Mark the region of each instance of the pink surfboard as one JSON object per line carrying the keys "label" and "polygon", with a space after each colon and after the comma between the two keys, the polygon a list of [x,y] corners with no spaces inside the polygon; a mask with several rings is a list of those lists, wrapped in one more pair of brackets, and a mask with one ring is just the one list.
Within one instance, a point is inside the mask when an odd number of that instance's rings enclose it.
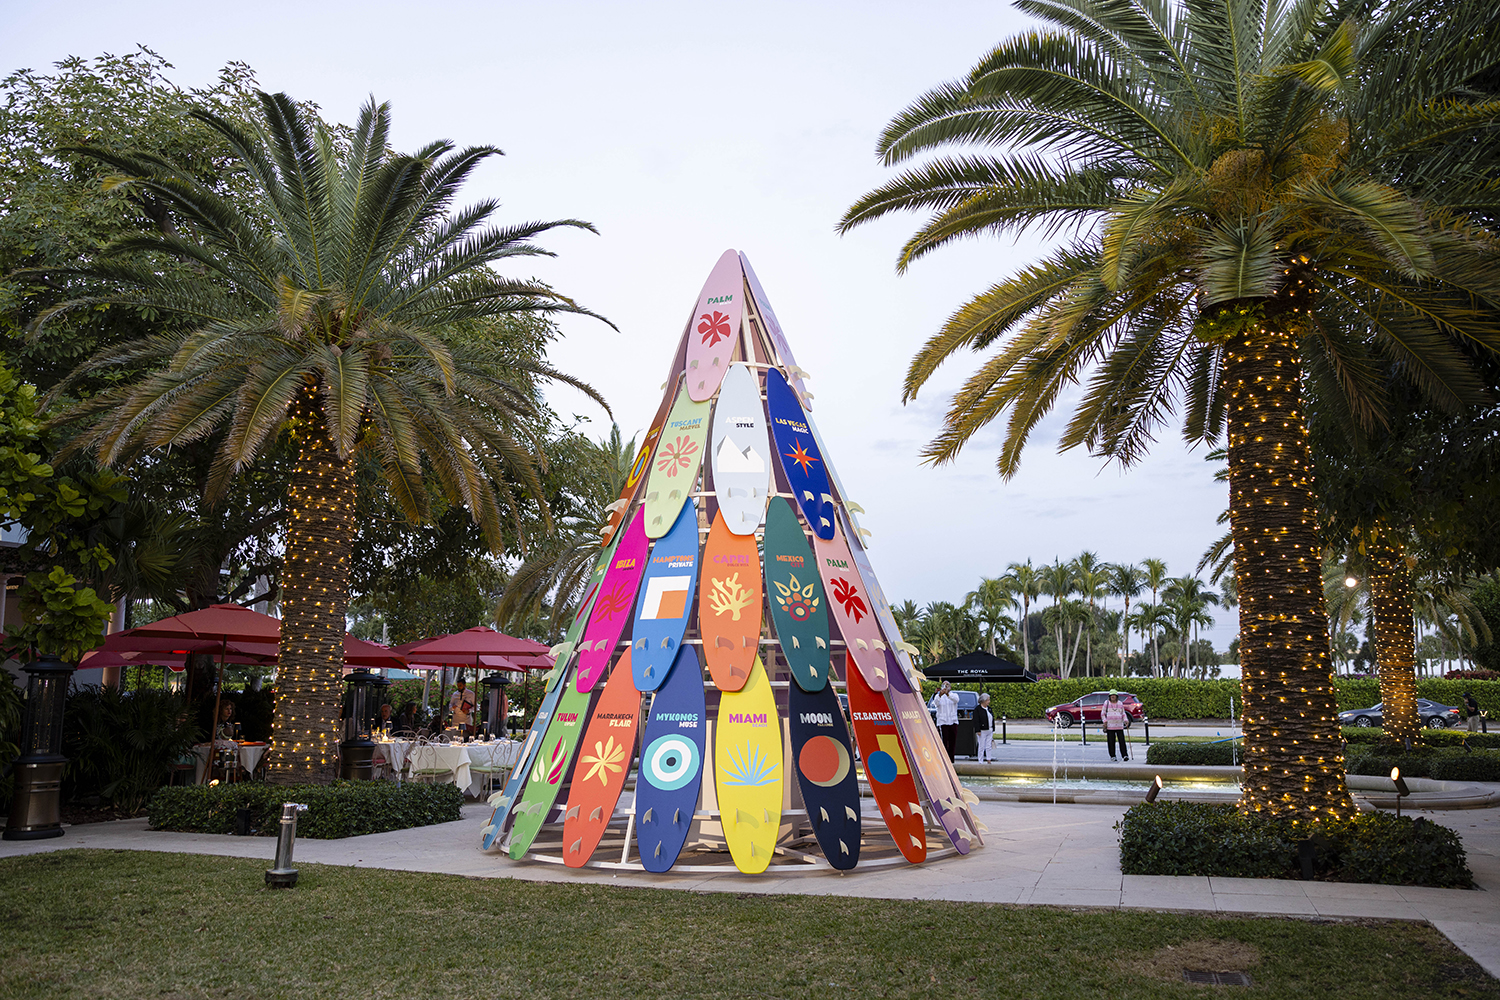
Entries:
{"label": "pink surfboard", "polygon": [[743,310],[743,277],[737,252],[731,249],[724,252],[709,275],[701,293],[689,327],[686,360],[686,382],[689,398],[697,403],[710,399],[718,389],[739,339],[740,327]]}
{"label": "pink surfboard", "polygon": [[631,621],[637,592],[646,566],[649,542],[645,530],[645,511],[643,506],[638,511],[622,538],[601,584],[584,637],[577,648],[579,655],[576,686],[579,693],[590,692],[609,665],[612,652],[620,637],[627,622]]}
{"label": "pink surfboard", "polygon": [[869,686],[877,692],[884,691],[890,686],[885,655],[886,648],[874,610],[874,599],[867,592],[842,531],[835,523],[832,539],[826,540],[814,535],[813,540],[815,557],[831,611],[842,635],[848,652]]}

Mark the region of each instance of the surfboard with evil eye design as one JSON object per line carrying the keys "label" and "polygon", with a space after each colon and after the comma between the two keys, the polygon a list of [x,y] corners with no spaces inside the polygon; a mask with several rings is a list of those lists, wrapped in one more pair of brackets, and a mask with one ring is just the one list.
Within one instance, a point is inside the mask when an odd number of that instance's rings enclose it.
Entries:
{"label": "surfboard with evil eye design", "polygon": [[791,505],[783,498],[773,498],[768,507],[764,540],[764,578],[772,623],[782,651],[797,685],[808,691],[819,691],[827,682],[830,668],[829,633],[825,596],[813,553],[797,515]]}
{"label": "surfboard with evil eye design", "polygon": [[637,688],[642,691],[654,691],[663,683],[677,656],[686,628],[694,610],[693,600],[698,574],[699,539],[698,518],[695,502],[689,500],[682,508],[671,531],[656,541],[650,552],[635,607],[631,645],[633,674]]}
{"label": "surfboard with evil eye design", "polygon": [[679,393],[657,443],[646,485],[644,510],[646,536],[652,539],[660,538],[671,529],[696,482],[709,434],[711,403],[690,400],[685,387]]}
{"label": "surfboard with evil eye design", "polygon": [[743,363],[732,364],[721,385],[713,416],[710,466],[715,496],[729,531],[739,535],[751,535],[763,520],[771,482],[770,443],[758,376]]}
{"label": "surfboard with evil eye design", "polygon": [[689,833],[701,789],[707,728],[705,695],[701,669],[694,646],[683,646],[665,682],[653,697],[641,741],[642,747],[635,801],[636,842],[644,869],[657,873],[669,871],[679,855]]}
{"label": "surfboard with evil eye design", "polygon": [[582,640],[577,647],[579,653],[576,686],[580,694],[591,691],[607,667],[626,624],[631,618],[631,612],[646,565],[649,544],[644,529],[645,511],[640,509],[622,536],[601,584]]}
{"label": "surfboard with evil eye design", "polygon": [[741,689],[721,695],[715,731],[715,766],[717,798],[725,838],[737,869],[750,875],[765,871],[773,855],[781,824],[784,773],[782,733],[773,690],[758,656],[746,682]]}
{"label": "surfboard with evil eye design", "polygon": [[835,528],[832,496],[821,452],[809,428],[795,394],[779,370],[769,369],[766,376],[766,404],[778,461],[814,534],[825,540],[831,539]]}
{"label": "surfboard with evil eye design", "polygon": [[579,692],[574,685],[561,685],[562,695],[532,763],[521,798],[514,808],[508,851],[511,859],[519,859],[527,852],[553,807],[573,760],[574,754],[588,718],[590,704],[594,697],[592,692]]}
{"label": "surfboard with evil eye design", "polygon": [[719,387],[739,338],[743,307],[743,277],[737,251],[730,249],[721,255],[701,291],[689,330],[686,358],[686,388],[690,399],[700,402],[710,400]]}
{"label": "surfboard with evil eye design", "polygon": [[869,687],[858,668],[846,670],[847,691],[852,726],[870,789],[888,829],[901,853],[912,864],[921,864],[927,857],[926,821],[915,779],[890,706],[883,695]]}
{"label": "surfboard with evil eye design", "polygon": [[630,667],[631,651],[627,648],[616,663],[594,710],[578,750],[578,759],[564,815],[563,857],[566,866],[577,868],[587,864],[610,822],[631,767],[640,717],[641,697],[634,684]]}
{"label": "surfboard with evil eye design", "polygon": [[830,684],[815,692],[806,692],[794,683],[789,689],[788,713],[791,748],[799,786],[811,825],[826,859],[835,869],[848,870],[858,864],[861,836],[860,795],[848,730],[836,693]]}
{"label": "surfboard with evil eye design", "polygon": [[829,599],[831,612],[853,661],[871,687],[878,691],[884,691],[890,683],[885,656],[886,645],[871,607],[871,602],[843,534],[836,528],[830,541],[814,537],[813,546],[819,572]]}
{"label": "surfboard with evil eye design", "polygon": [[698,617],[705,659],[714,682],[722,692],[741,689],[749,676],[760,645],[763,606],[760,555],[754,534],[735,534],[728,528],[722,506],[716,515],[703,551]]}

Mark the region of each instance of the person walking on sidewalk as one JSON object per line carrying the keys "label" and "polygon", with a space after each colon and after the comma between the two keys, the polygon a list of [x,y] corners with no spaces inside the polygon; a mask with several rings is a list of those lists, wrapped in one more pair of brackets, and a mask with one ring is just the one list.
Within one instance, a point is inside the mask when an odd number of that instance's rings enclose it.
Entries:
{"label": "person walking on sidewalk", "polygon": [[1125,705],[1120,701],[1117,690],[1111,690],[1108,699],[1101,707],[1101,721],[1106,733],[1109,753],[1111,760],[1116,760],[1116,741],[1119,745],[1119,759],[1129,761],[1128,746],[1125,737],[1125,730],[1128,720],[1128,715]]}
{"label": "person walking on sidewalk", "polygon": [[978,740],[977,757],[978,762],[989,762],[993,761],[992,746],[994,727],[994,718],[990,706],[990,695],[986,693],[981,693],[973,718]]}
{"label": "person walking on sidewalk", "polygon": [[935,722],[940,732],[944,746],[951,761],[955,758],[958,726],[958,710],[959,700],[948,681],[943,681],[931,704],[936,714]]}
{"label": "person walking on sidewalk", "polygon": [[1473,734],[1481,731],[1481,713],[1479,705],[1471,690],[1464,692],[1463,703],[1467,717],[1467,730]]}

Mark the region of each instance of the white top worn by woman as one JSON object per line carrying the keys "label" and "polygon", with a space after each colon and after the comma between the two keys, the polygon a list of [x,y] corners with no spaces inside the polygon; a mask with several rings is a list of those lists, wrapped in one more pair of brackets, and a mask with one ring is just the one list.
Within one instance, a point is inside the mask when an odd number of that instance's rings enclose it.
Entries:
{"label": "white top worn by woman", "polygon": [[946,694],[940,693],[934,696],[934,706],[936,713],[936,726],[957,725],[958,721],[958,714],[959,699],[956,693],[950,691]]}

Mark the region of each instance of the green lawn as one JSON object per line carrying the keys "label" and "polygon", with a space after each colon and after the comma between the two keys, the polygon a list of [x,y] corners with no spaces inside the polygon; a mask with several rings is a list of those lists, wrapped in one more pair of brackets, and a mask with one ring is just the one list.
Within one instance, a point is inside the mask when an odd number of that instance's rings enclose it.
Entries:
{"label": "green lawn", "polygon": [[1271,920],[954,903],[725,894],[535,883],[307,865],[294,891],[264,889],[264,862],[154,853],[74,850],[0,861],[0,997],[221,998],[445,998],[804,998],[808,997],[1081,998],[1203,997],[1209,988],[1182,983],[1183,965],[1250,973],[1252,990],[1224,989],[1227,995],[1298,998],[1500,997],[1500,986],[1429,927],[1407,923]]}

